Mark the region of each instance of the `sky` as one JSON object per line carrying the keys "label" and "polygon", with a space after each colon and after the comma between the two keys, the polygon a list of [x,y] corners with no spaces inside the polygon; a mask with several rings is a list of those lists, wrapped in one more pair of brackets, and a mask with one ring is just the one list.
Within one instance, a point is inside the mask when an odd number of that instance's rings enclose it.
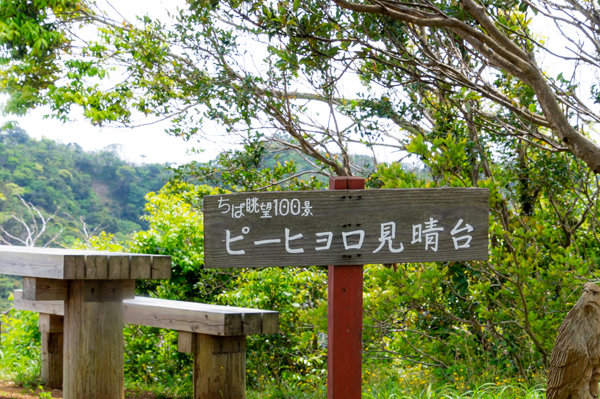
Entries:
{"label": "sky", "polygon": [[[93,126],[75,113],[71,116],[75,121],[64,123],[50,119],[44,119],[44,115],[49,113],[48,109],[38,108],[20,118],[0,116],[0,125],[10,120],[14,120],[33,137],[37,139],[44,137],[64,143],[78,143],[84,150],[91,151],[100,150],[112,144],[119,144],[121,148],[120,155],[132,163],[158,163],[183,164],[194,160],[205,162],[215,158],[220,152],[234,147],[232,143],[223,141],[211,142],[204,141],[200,143],[195,141],[186,142],[179,138],[170,136],[164,131],[169,125],[168,120],[134,128],[104,127]],[[135,16],[140,14],[140,10],[152,17],[167,21],[169,18],[166,10],[173,12],[179,7],[185,7],[185,0],[131,0],[112,4],[105,0],[98,0],[98,7],[104,10],[116,9],[125,18],[131,21],[135,20]],[[564,49],[567,43],[548,20],[538,18],[534,23],[534,30],[545,36],[553,49]],[[554,77],[570,67],[551,58],[540,60],[542,68]],[[597,80],[593,73],[581,70],[578,77],[584,92],[589,93],[589,82]],[[399,158],[399,153],[382,149],[377,151],[378,161],[392,161]],[[191,152],[192,149],[202,149],[201,153]],[[218,126],[210,127],[218,132]],[[115,19],[119,19],[118,15],[114,14]],[[144,123],[153,122],[145,119]]]}

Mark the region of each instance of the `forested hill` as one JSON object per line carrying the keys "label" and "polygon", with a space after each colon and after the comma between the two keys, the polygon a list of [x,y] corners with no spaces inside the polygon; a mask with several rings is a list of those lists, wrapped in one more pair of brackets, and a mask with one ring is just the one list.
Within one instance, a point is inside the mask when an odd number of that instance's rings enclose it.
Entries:
{"label": "forested hill", "polygon": [[[8,231],[18,233],[19,225],[10,215],[15,214],[26,215],[28,211],[16,194],[48,214],[57,213],[57,222],[52,229],[63,229],[59,242],[67,244],[79,237],[83,219],[89,229],[102,224],[104,231],[120,234],[127,234],[145,227],[141,217],[144,206],[144,197],[148,192],[159,190],[171,174],[162,164],[133,165],[122,160],[114,147],[95,152],[86,152],[77,144],[64,144],[43,138],[39,140],[30,138],[24,130],[17,128],[0,132],[0,191],[6,199],[0,202],[0,224]],[[41,245],[50,237],[49,233],[35,245]]]}

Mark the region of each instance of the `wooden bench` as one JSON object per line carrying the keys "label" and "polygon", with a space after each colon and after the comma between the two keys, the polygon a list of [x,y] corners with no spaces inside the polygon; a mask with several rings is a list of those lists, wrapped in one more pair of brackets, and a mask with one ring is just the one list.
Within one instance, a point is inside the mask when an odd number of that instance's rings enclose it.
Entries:
{"label": "wooden bench", "polygon": [[[80,250],[0,246],[0,274],[23,276],[23,298],[34,301],[64,301],[64,354],[64,372],[63,391],[64,399],[95,399],[99,398],[124,399],[123,342],[123,299],[134,296],[135,279],[168,279],[171,275],[171,260],[169,256],[121,253]],[[51,341],[52,346],[59,343]]]}
{"label": "wooden bench", "polygon": [[[244,308],[214,305],[141,297],[123,300],[123,319],[125,323],[178,330],[178,351],[194,354],[194,399],[228,398],[233,399],[245,398],[246,356],[246,335],[279,333],[279,312]],[[42,334],[42,376],[50,387],[57,387],[62,379],[62,317],[64,313],[64,301],[35,301],[23,300],[23,291],[18,290],[14,291],[14,309],[40,312],[40,330]]]}

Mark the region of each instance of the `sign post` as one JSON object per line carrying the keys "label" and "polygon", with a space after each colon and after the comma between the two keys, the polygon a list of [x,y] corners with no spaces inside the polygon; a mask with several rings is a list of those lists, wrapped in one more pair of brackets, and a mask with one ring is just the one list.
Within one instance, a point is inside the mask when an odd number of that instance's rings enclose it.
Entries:
{"label": "sign post", "polygon": [[[328,387],[328,399],[360,399],[362,388],[362,330],[363,308],[363,264],[359,265],[329,265],[328,270]],[[362,177],[330,177],[330,190],[364,189],[365,182]]]}
{"label": "sign post", "polygon": [[484,260],[488,259],[489,190],[476,188],[397,189],[364,190],[364,179],[355,177],[337,177],[330,180],[330,191],[310,191],[247,193],[208,196],[204,198],[205,236],[205,266],[209,268],[329,265],[328,354],[328,399],[357,399],[361,398],[362,314],[363,264]]}

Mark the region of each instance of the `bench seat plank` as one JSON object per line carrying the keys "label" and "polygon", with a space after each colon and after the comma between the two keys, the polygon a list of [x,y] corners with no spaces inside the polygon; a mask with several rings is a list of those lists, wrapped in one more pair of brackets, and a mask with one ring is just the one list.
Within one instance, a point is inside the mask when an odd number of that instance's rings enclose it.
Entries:
{"label": "bench seat plank", "polygon": [[[206,304],[142,297],[134,297],[136,298],[123,300],[123,313],[124,323],[142,325],[210,335],[225,336],[265,334],[278,333],[279,327],[278,317],[279,313],[274,311]],[[64,301],[31,301],[23,300],[23,290],[14,290],[14,309],[34,311],[47,314],[64,315]]]}
{"label": "bench seat plank", "polygon": [[[175,309],[181,309],[193,312],[210,312],[240,314],[242,315],[243,330],[241,335],[268,334],[278,333],[279,329],[279,313],[275,311],[229,306],[207,304],[142,297],[135,297],[136,304],[152,307],[157,307]],[[188,330],[179,330],[182,331],[192,331]],[[227,335],[235,335],[233,334],[224,334]]]}
{"label": "bench seat plank", "polygon": [[135,300],[127,300],[123,302],[124,314],[124,321],[131,324],[142,325],[175,330],[222,336],[243,335],[242,315],[238,313],[208,311],[202,310],[179,309],[175,307],[153,306],[147,303],[139,302]]}

